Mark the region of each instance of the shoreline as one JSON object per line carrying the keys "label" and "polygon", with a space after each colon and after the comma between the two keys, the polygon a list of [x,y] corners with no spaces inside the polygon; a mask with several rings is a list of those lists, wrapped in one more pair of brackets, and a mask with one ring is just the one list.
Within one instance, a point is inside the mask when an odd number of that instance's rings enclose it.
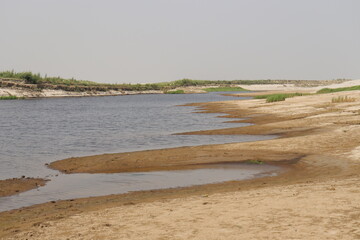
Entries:
{"label": "shoreline", "polygon": [[[15,87],[6,87],[6,84],[0,88],[0,96],[15,96],[19,98],[33,99],[40,98],[76,97],[114,96],[136,95],[143,94],[167,94],[162,90],[129,91],[121,90],[117,90],[99,91],[95,90],[89,91],[68,91],[56,89],[49,89],[35,90],[34,87],[27,88]],[[235,94],[239,96],[252,96],[259,91],[264,91],[277,93],[282,92],[294,92],[298,91],[303,92],[316,92],[316,91],[326,87],[337,87],[357,85],[357,80],[346,80],[342,81],[332,80],[318,80],[318,85],[311,82],[310,86],[307,80],[288,80],[294,83],[279,84],[281,83],[265,84],[253,84],[249,85],[245,84],[234,84],[234,86],[243,88],[252,91],[256,91],[255,93]],[[202,89],[206,88],[219,87],[219,85],[209,85],[205,86],[186,86],[176,88],[172,90],[182,90],[185,94],[198,93],[208,93]],[[233,95],[230,91],[227,95]],[[0,81],[5,79],[0,78]]]}
{"label": "shoreline", "polygon": [[[228,113],[227,118],[235,119],[247,117],[256,124],[248,127],[203,131],[183,134],[275,134],[283,136],[277,139],[246,143],[223,144],[214,146],[187,147],[172,149],[145,151],[132,153],[112,154],[58,161],[68,165],[63,169],[68,169],[85,172],[101,172],[107,170],[95,159],[107,157],[106,164],[113,163],[125,156],[128,162],[127,168],[118,167],[117,171],[131,171],[131,169],[156,169],[165,162],[168,162],[167,168],[181,168],[191,163],[206,164],[218,161],[234,161],[240,158],[257,158],[266,162],[273,161],[280,161],[299,158],[299,161],[291,165],[292,170],[275,177],[190,187],[186,188],[149,191],[72,200],[73,201],[58,201],[7,212],[0,213],[0,222],[7,222],[0,230],[0,236],[10,236],[22,231],[20,238],[30,232],[36,236],[42,236],[47,233],[40,231],[40,225],[50,221],[65,223],[71,220],[71,216],[101,212],[118,207],[123,211],[130,209],[133,205],[143,207],[153,207],[159,203],[165,205],[170,201],[174,201],[182,206],[202,198],[197,196],[204,194],[208,195],[205,200],[212,201],[220,193],[227,196],[244,192],[253,192],[262,189],[266,191],[274,191],[279,187],[294,189],[300,184],[308,187],[310,192],[315,188],[330,181],[338,181],[337,185],[358,178],[359,167],[356,163],[360,155],[359,143],[360,121],[358,116],[359,102],[359,91],[315,96],[310,96],[288,99],[284,102],[265,104],[263,100],[254,100],[230,101],[219,103],[198,104],[202,112]],[[349,103],[331,104],[331,98],[340,95],[348,95],[357,97],[356,103]],[[139,164],[139,160],[145,156],[155,156],[157,160],[153,159],[150,165]],[[90,163],[96,165],[96,169],[83,168]],[[298,111],[295,115],[289,109],[295,106]],[[300,99],[306,101],[311,105],[299,104]],[[35,220],[41,223],[37,226],[33,225]],[[21,217],[26,223],[18,221]],[[257,201],[257,197],[253,196],[252,200]],[[181,160],[181,158],[191,157],[189,159]],[[200,209],[199,214],[206,210]]]}

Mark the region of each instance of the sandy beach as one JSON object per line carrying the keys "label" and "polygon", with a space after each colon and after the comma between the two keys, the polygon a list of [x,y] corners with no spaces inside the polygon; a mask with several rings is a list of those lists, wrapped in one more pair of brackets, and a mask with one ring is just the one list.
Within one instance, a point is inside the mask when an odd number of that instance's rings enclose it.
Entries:
{"label": "sandy beach", "polygon": [[[326,239],[360,239],[359,221],[360,209],[360,165],[360,91],[353,91],[289,98],[282,102],[267,103],[263,100],[240,100],[212,103],[195,104],[201,113],[225,113],[224,121],[249,122],[255,124],[246,127],[194,132],[182,134],[270,134],[279,135],[276,139],[254,142],[213,145],[102,155],[67,159],[51,163],[50,167],[68,173],[99,173],[196,168],[212,163],[256,160],[284,166],[288,171],[278,176],[237,182],[230,182],[177,189],[159,190],[64,201],[57,201],[27,208],[0,213],[0,238],[5,239]],[[355,101],[333,103],[332,98],[347,96]]]}

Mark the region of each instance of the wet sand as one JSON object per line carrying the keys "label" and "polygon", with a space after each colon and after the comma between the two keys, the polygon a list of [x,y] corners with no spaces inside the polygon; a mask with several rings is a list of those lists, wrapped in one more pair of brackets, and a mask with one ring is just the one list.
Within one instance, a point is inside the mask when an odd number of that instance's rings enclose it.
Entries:
{"label": "wet sand", "polygon": [[[359,226],[360,207],[359,203],[360,159],[360,91],[297,97],[282,102],[267,103],[263,100],[248,100],[198,104],[200,112],[227,113],[230,121],[244,121],[257,124],[247,127],[195,132],[185,134],[277,134],[281,138],[255,142],[179,148],[66,159],[52,163],[51,167],[68,173],[75,172],[113,172],[192,168],[204,164],[219,162],[232,162],[255,160],[281,164],[289,169],[286,173],[273,177],[177,189],[157,190],[49,203],[18,210],[0,213],[0,237],[7,237],[15,239],[96,239],[102,238],[111,239],[257,239],[355,239],[360,237]],[[356,102],[332,103],[331,99],[337,96],[347,96],[355,98]],[[248,118],[243,120],[237,118]]]}
{"label": "wet sand", "polygon": [[28,178],[22,177],[24,178],[17,178],[2,180],[0,180],[0,197],[15,195],[16,194],[43,186],[46,184],[46,180],[38,178]]}

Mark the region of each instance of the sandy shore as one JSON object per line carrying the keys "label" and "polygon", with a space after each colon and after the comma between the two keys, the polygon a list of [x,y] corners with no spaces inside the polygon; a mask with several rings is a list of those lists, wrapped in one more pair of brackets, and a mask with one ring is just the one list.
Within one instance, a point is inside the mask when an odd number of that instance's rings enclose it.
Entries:
{"label": "sandy shore", "polygon": [[[267,103],[263,100],[252,100],[197,104],[202,112],[226,113],[231,121],[244,121],[237,118],[247,118],[245,122],[251,122],[257,124],[248,127],[196,132],[187,134],[278,134],[281,138],[256,142],[179,148],[66,159],[52,163],[51,167],[68,172],[112,172],[191,168],[207,163],[255,160],[280,163],[288,166],[289,171],[277,177],[191,187],[187,188],[142,192],[66,201],[59,201],[7,212],[0,214],[0,237],[7,239],[325,239],[360,239],[360,202],[360,91],[353,91],[291,98],[283,102]],[[355,102],[332,103],[332,97],[347,96],[355,99]]]}
{"label": "sandy shore", "polygon": [[16,194],[43,186],[45,185],[46,181],[46,180],[38,178],[28,178],[22,177],[24,178],[17,178],[2,180],[0,180],[0,197],[8,196]]}

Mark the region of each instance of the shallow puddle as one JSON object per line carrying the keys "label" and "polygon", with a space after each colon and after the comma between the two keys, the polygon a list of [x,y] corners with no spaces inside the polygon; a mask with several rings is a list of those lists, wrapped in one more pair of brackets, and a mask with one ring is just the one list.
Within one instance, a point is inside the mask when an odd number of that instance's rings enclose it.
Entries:
{"label": "shallow puddle", "polygon": [[62,174],[50,177],[50,181],[43,187],[12,196],[0,198],[0,211],[5,211],[47,202],[52,201],[115,194],[125,193],[133,191],[161,189],[170,188],[183,187],[206,184],[237,180],[243,180],[268,176],[275,176],[281,171],[281,167],[264,164],[228,163],[226,164],[214,164],[202,169],[167,171],[142,172],[126,173],[104,174],[72,174],[68,175]]}

